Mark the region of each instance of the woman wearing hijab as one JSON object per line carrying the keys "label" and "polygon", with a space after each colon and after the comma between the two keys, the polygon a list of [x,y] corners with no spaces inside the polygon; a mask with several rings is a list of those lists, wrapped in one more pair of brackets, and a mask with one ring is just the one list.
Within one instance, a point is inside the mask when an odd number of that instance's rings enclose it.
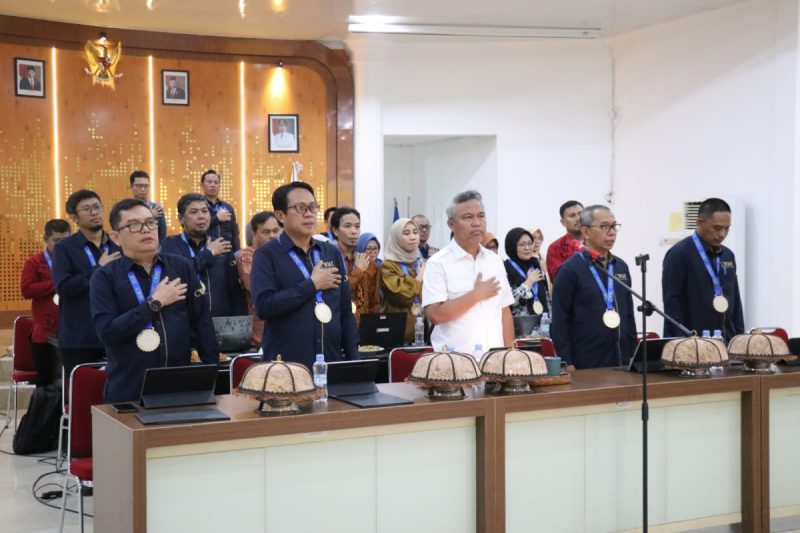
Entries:
{"label": "woman wearing hijab", "polygon": [[495,254],[499,254],[499,242],[494,234],[490,232],[486,231],[483,238],[482,246],[495,253]]}
{"label": "woman wearing hijab", "polygon": [[380,267],[383,261],[378,258],[380,251],[380,244],[377,238],[373,233],[365,232],[360,235],[356,248],[357,252],[365,254],[370,257],[376,266]]}
{"label": "woman wearing hijab", "polygon": [[416,224],[410,218],[399,218],[391,227],[384,256],[385,258],[380,268],[381,282],[384,298],[384,312],[403,312],[407,314],[405,341],[410,344],[414,339],[414,328],[417,316],[421,315],[421,299],[424,265],[419,258],[419,232]]}
{"label": "woman wearing hijab", "polygon": [[530,232],[522,228],[512,228],[505,237],[505,250],[508,258],[505,262],[506,273],[516,302],[511,306],[512,316],[540,315],[544,312],[549,312],[549,294],[547,285],[544,281],[540,260],[534,256],[534,237]]}

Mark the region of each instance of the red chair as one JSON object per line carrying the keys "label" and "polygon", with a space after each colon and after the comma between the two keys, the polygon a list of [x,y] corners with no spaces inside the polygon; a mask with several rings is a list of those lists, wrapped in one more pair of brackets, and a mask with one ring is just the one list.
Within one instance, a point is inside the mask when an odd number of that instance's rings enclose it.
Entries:
{"label": "red chair", "polygon": [[548,338],[534,338],[532,339],[519,339],[515,341],[516,346],[521,349],[529,349],[537,351],[543,356],[547,357],[556,355],[554,345],[552,340]]}
{"label": "red chair", "polygon": [[240,383],[246,369],[257,363],[261,360],[261,355],[255,354],[240,354],[231,359],[229,368],[230,384],[230,393],[234,392]]}
{"label": "red chair", "polygon": [[389,355],[389,383],[399,382],[403,382],[410,374],[417,360],[423,355],[434,351],[432,347],[428,346],[424,347],[406,347],[393,349]]}
{"label": "red chair", "polygon": [[31,338],[33,327],[33,319],[29,316],[19,316],[14,320],[13,329],[12,370],[7,404],[5,428],[9,427],[11,420],[11,407],[13,395],[13,409],[14,433],[17,428],[18,396],[18,389],[22,386],[34,386],[38,377],[38,373],[33,362]]}
{"label": "red chair", "polygon": [[[646,338],[649,340],[654,340],[659,339],[661,338],[659,334],[655,332],[651,331],[647,331]],[[641,336],[637,336],[637,344],[642,341],[642,337]]]}
{"label": "red chair", "polygon": [[789,338],[788,332],[784,328],[780,327],[760,327],[756,328],[751,328],[749,333],[752,333],[756,330],[760,330],[762,334],[772,335],[780,338],[784,340],[784,342],[788,342]]}
{"label": "red chair", "polygon": [[92,430],[91,407],[103,403],[103,394],[106,381],[106,371],[103,363],[87,363],[76,366],[71,373],[69,399],[67,451],[67,471],[65,475],[61,511],[61,519],[59,531],[63,531],[69,480],[74,480],[76,492],[79,497],[79,513],[81,521],[81,532],[84,531],[83,501],[84,487],[91,487],[93,478],[92,449]]}

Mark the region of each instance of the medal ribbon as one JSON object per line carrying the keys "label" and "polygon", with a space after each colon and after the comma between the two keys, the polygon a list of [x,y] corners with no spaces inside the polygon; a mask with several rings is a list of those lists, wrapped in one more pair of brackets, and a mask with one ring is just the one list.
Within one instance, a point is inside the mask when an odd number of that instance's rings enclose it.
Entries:
{"label": "medal ribbon", "polygon": [[[95,258],[88,243],[84,245],[83,249],[89,260],[91,267],[98,266]],[[100,249],[105,253],[108,249],[108,243],[101,243]]]}
{"label": "medal ribbon", "polygon": [[[405,276],[409,276],[411,274],[407,265],[403,263],[399,263],[400,266],[403,271]],[[420,301],[419,295],[415,295],[413,298],[413,302],[419,305]],[[418,259],[415,264],[415,268],[418,269],[420,260]]]}
{"label": "medal ribbon", "polygon": [[[311,275],[305,264],[299,257],[295,250],[289,250],[288,254],[292,259],[306,280],[311,279]],[[320,254],[318,249],[314,248],[312,252],[312,262],[315,267],[320,261]],[[323,303],[322,290],[317,290],[315,297],[317,303]]]}
{"label": "medal ribbon", "polygon": [[[137,298],[137,301],[141,304],[145,302],[146,298],[142,291],[142,289],[136,276],[132,270],[128,272],[127,276]],[[162,270],[161,265],[155,265],[153,269],[150,289],[148,296],[153,294],[160,281]],[[153,329],[153,325],[152,322],[148,322],[145,329]]]}
{"label": "medal ribbon", "polygon": [[49,268],[52,272],[52,259],[50,256],[49,251],[45,249],[44,253],[44,257]]}
{"label": "medal ribbon", "polygon": [[715,296],[722,296],[722,290],[719,277],[717,274],[720,268],[720,256],[716,256],[716,261],[717,273],[713,269],[705,249],[702,245],[699,236],[694,232],[692,239],[706,269],[713,283],[714,291]]}
{"label": "medal ribbon", "polygon": [[597,269],[589,262],[589,268],[599,287],[605,301],[607,310],[614,310],[614,298],[613,285],[614,265],[610,264],[608,268],[609,276],[607,280],[607,287],[604,287]]}
{"label": "medal ribbon", "polygon": [[[511,265],[520,276],[522,276],[523,280],[527,280],[527,276],[524,272],[522,268],[516,262],[509,258],[508,260]],[[532,291],[534,299],[534,301],[539,301],[539,281],[533,283],[532,287]],[[530,269],[533,270],[533,268]]]}
{"label": "medal ribbon", "polygon": [[[186,244],[189,250],[189,252],[192,258],[193,258],[197,255],[196,254],[193,248],[189,242],[187,238],[185,233],[181,233],[181,237],[182,239]],[[201,246],[200,245],[199,250],[201,252],[205,251],[205,246]]]}

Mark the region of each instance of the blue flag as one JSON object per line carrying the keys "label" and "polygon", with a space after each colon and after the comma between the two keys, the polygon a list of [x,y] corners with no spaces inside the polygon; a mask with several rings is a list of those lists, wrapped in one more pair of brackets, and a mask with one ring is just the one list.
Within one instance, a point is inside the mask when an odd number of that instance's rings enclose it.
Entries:
{"label": "blue flag", "polygon": [[394,205],[393,222],[397,221],[400,217],[400,216],[397,199],[393,197]]}

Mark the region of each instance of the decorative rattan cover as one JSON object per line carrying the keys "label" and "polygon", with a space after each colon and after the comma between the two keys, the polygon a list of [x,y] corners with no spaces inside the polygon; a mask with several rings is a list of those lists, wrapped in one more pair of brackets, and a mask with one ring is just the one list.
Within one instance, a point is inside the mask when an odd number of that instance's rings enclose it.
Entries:
{"label": "decorative rattan cover", "polygon": [[283,398],[302,399],[302,397],[316,392],[313,380],[307,368],[302,364],[280,361],[280,355],[277,361],[255,364],[246,369],[240,384],[237,388],[237,392],[261,399],[268,398]]}
{"label": "decorative rattan cover", "polygon": [[406,380],[425,383],[448,384],[459,384],[474,381],[481,378],[481,374],[477,363],[472,355],[456,352],[448,352],[444,351],[427,354],[418,359],[412,371]]}
{"label": "decorative rattan cover", "polygon": [[668,342],[664,347],[661,358],[662,363],[668,366],[689,367],[704,367],[716,365],[728,361],[728,353],[723,342],[713,339],[693,336],[688,338],[676,339]]}
{"label": "decorative rattan cover", "polygon": [[547,375],[547,367],[542,355],[534,351],[523,350],[512,348],[508,349],[490,351],[482,359],[480,366],[481,371],[484,375],[495,378],[530,378]]}
{"label": "decorative rattan cover", "polygon": [[738,358],[749,359],[779,359],[791,355],[787,345],[784,340],[777,336],[760,333],[755,333],[751,334],[744,334],[735,336],[730,342],[728,348],[730,355]]}

